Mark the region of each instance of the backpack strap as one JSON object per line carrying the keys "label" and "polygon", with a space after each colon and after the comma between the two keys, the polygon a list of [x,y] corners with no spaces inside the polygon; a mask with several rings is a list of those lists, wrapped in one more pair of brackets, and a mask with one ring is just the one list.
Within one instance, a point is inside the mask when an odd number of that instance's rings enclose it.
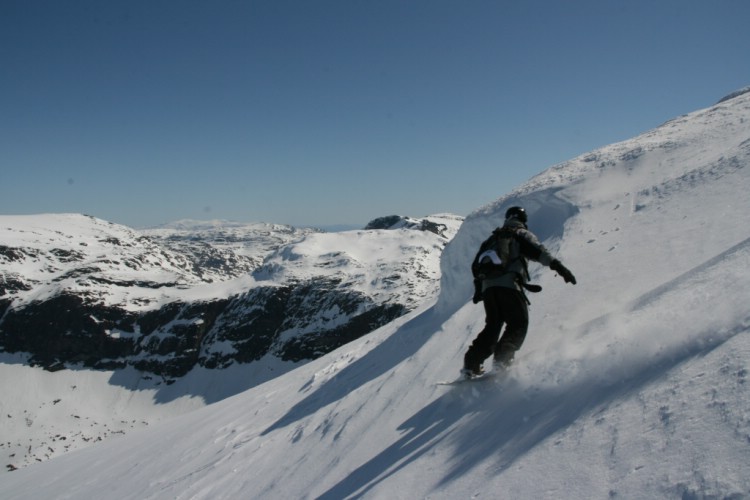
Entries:
{"label": "backpack strap", "polygon": [[520,238],[518,234],[518,228],[502,227],[503,228],[498,228],[492,233],[495,233],[497,238],[509,235],[519,244],[519,250],[517,255],[509,260],[505,267],[509,266],[518,260],[520,260],[523,266],[523,270],[526,280],[530,279],[528,268],[528,264],[526,260],[522,256],[520,248]]}
{"label": "backpack strap", "polygon": [[488,277],[499,276],[509,273],[508,267],[520,257],[520,254],[511,260],[507,253],[504,255],[499,255],[495,250],[500,251],[501,243],[500,239],[507,238],[516,239],[516,232],[514,228],[499,227],[494,229],[492,233],[481,245],[472,263],[472,273],[475,278],[483,279]]}

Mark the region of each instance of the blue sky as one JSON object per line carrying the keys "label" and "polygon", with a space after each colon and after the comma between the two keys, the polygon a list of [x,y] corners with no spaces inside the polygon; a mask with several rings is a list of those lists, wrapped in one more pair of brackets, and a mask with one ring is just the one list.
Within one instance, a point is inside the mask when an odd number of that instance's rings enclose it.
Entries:
{"label": "blue sky", "polygon": [[0,215],[76,211],[138,228],[185,218],[314,225],[363,224],[376,217],[392,214],[421,216],[445,211],[462,215],[501,196],[540,171],[592,149],[635,136],[681,114],[712,105],[724,95],[750,84],[750,2],[743,0],[446,1],[442,0],[236,1],[69,1],[1,0],[0,17]]}

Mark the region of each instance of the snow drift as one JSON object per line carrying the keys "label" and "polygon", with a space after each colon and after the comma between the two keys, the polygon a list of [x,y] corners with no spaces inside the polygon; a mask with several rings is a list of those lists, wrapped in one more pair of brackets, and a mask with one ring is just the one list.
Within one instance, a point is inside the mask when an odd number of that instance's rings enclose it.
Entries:
{"label": "snow drift", "polygon": [[[669,122],[634,139],[600,149],[547,170],[513,192],[471,214],[443,254],[440,299],[336,351],[252,390],[154,427],[0,477],[0,496],[10,498],[587,498],[742,498],[750,496],[750,399],[747,392],[750,345],[750,231],[746,215],[750,208],[750,94],[746,93]],[[483,324],[482,308],[472,304],[468,263],[479,241],[500,222],[506,207],[517,204],[527,207],[531,227],[579,278],[574,288],[546,269],[531,270],[545,291],[532,299],[530,334],[507,380],[440,388],[434,382],[456,375],[466,346]]]}

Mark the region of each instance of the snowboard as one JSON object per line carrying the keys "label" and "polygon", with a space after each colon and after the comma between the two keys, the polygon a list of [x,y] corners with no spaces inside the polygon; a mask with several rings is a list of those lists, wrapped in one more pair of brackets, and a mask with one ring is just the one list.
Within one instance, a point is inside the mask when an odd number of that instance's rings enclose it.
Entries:
{"label": "snowboard", "polygon": [[438,381],[437,385],[451,386],[464,384],[467,383],[472,383],[491,380],[494,379],[499,379],[505,376],[506,372],[491,371],[487,371],[480,375],[469,378],[462,376],[454,380],[442,381]]}

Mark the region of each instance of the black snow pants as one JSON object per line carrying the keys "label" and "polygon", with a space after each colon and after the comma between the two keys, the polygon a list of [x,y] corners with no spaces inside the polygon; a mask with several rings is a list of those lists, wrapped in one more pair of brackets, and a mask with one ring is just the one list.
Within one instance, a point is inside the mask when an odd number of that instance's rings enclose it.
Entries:
{"label": "black snow pants", "polygon": [[[485,327],[474,340],[465,355],[464,361],[466,367],[480,366],[486,358],[494,354],[495,360],[502,362],[509,362],[523,343],[527,333],[529,320],[527,303],[524,295],[517,290],[504,287],[493,287],[483,291],[483,300],[485,312]],[[508,325],[500,339],[500,333],[504,324]]]}

